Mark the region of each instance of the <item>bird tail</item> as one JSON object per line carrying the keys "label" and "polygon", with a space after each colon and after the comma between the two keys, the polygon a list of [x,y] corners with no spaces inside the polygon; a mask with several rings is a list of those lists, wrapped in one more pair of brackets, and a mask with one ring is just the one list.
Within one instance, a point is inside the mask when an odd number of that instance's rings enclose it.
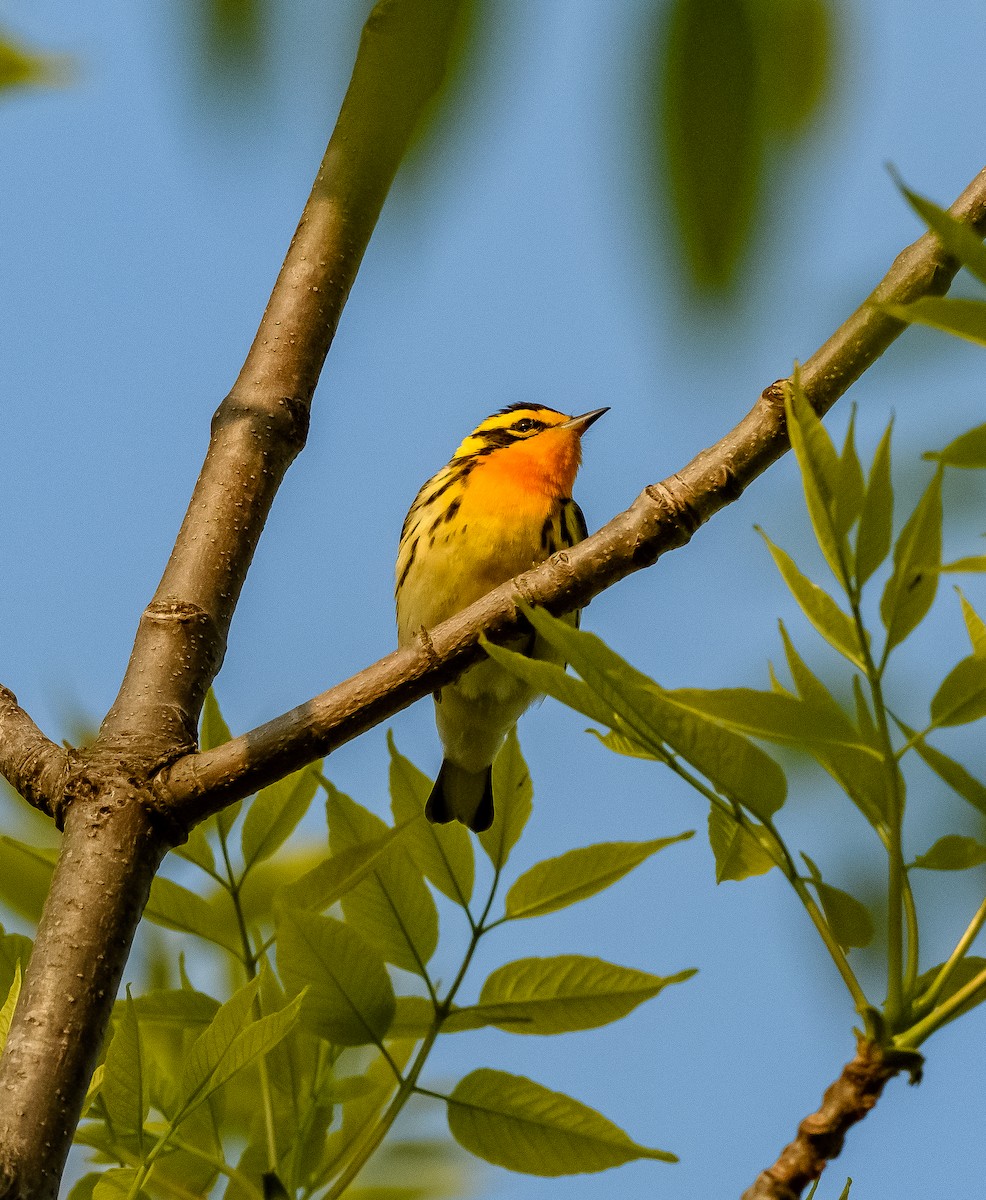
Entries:
{"label": "bird tail", "polygon": [[494,814],[492,784],[492,767],[488,766],[478,772],[469,772],[445,758],[425,807],[426,818],[433,823],[446,823],[452,820],[459,820],[474,832],[482,832],[492,825]]}

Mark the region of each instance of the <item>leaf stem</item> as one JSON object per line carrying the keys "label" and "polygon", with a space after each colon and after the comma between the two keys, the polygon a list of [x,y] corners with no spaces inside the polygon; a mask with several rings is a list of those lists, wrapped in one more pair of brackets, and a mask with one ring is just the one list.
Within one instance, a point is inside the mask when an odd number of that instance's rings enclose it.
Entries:
{"label": "leaf stem", "polygon": [[928,1015],[913,1025],[898,1037],[894,1039],[895,1046],[904,1049],[916,1049],[934,1032],[954,1016],[969,1001],[974,1001],[979,993],[983,994],[982,998],[986,998],[986,969],[984,969]]}
{"label": "leaf stem", "polygon": [[925,1012],[932,1008],[949,980],[986,922],[986,899],[984,899],[969,925],[956,945],[953,951],[925,993],[915,1001],[915,1010],[920,1013]]}

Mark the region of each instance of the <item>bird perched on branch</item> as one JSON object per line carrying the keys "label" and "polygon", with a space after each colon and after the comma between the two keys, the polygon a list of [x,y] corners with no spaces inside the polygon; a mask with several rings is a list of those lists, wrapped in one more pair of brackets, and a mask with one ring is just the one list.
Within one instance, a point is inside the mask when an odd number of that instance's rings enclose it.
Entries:
{"label": "bird perched on branch", "polygon": [[[484,420],[460,445],[449,463],[422,486],[408,513],[402,529],[396,572],[396,598],[399,645],[407,645],[422,628],[430,629],[470,605],[493,588],[586,537],[585,521],[570,493],[581,461],[581,436],[608,408],[601,408],[573,418],[546,407],[521,403],[508,406]],[[487,829],[493,821],[492,762],[510,729],[537,695],[522,681],[488,659],[466,670],[461,677],[435,694],[436,719],[445,757],[425,810],[428,819],[439,824],[457,819],[476,832]],[[556,652],[535,638],[530,655],[558,661]]]}

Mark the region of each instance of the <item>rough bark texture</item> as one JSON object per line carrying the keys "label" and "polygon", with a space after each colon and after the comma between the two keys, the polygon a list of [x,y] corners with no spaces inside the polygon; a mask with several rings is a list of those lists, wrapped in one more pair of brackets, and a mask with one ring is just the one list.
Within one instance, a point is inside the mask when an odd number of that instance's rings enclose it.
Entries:
{"label": "rough bark texture", "polygon": [[827,1164],[841,1152],[847,1131],[874,1107],[888,1081],[903,1069],[903,1065],[887,1059],[878,1045],[869,1040],[860,1040],[855,1058],[847,1063],[840,1076],[825,1092],[820,1108],[802,1121],[795,1139],[783,1149],[776,1162],[758,1176],[754,1184],[744,1192],[741,1200],[799,1200],[805,1188],[820,1176]]}

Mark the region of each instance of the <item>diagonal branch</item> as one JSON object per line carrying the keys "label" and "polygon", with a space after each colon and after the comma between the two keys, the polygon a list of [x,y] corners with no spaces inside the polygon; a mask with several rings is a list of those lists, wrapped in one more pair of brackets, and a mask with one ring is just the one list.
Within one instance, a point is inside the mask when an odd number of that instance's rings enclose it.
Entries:
{"label": "diagonal branch", "polygon": [[[718,443],[698,455],[678,473],[644,490],[634,504],[585,541],[495,590],[412,645],[387,656],[355,676],[272,721],[213,750],[181,758],[155,781],[159,794],[179,810],[183,819],[193,823],[335,748],[448,681],[482,655],[479,638],[484,631],[496,639],[517,626],[516,596],[561,613],[575,608],[634,571],[653,564],[661,554],[685,544],[705,521],[740,496],[747,486],[788,449],[781,382],[768,386],[746,417]],[[901,252],[874,292],[803,365],[800,378],[818,413],[824,413],[904,330],[905,324],[881,311],[876,304],[906,303],[922,295],[944,294],[959,267],[929,233]],[[986,229],[986,169],[982,170],[949,210],[982,234]]]}
{"label": "diagonal branch", "polygon": [[229,625],[266,518],[286,470],[305,444],[313,392],[345,303],[388,190],[420,116],[440,85],[461,0],[379,0],[365,25],[351,81],[329,145],[252,346],[233,389],[214,415],[210,445],[173,551],[153,599],[140,620],[131,659],[118,696],[103,724],[100,745],[126,751],[134,744],[168,759],[195,745],[197,721],[204,696],[223,659]]}
{"label": "diagonal branch", "polygon": [[69,769],[69,754],[47,738],[18,704],[15,695],[0,684],[0,772],[17,791],[32,805],[48,815],[55,815]]}

